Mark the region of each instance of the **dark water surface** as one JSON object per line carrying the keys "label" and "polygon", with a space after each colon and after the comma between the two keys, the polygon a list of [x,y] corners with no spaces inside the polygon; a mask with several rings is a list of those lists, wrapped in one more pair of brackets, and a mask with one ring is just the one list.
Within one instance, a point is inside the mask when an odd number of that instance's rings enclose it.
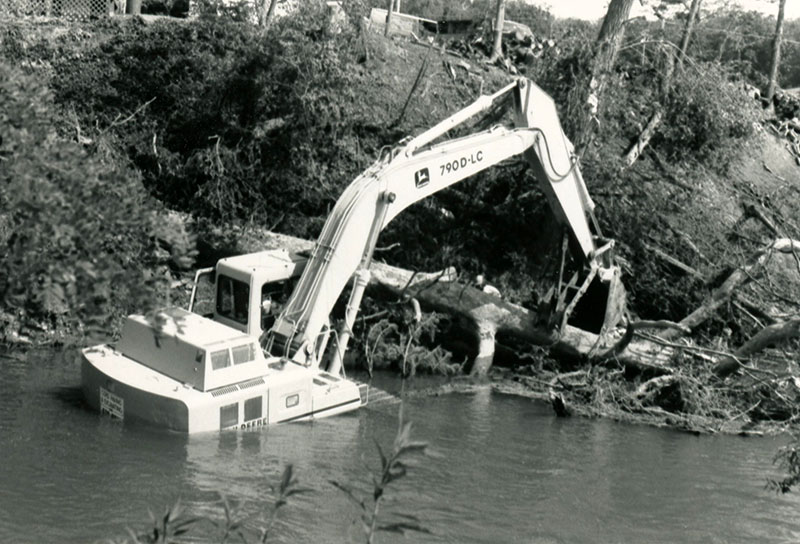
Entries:
{"label": "dark water surface", "polygon": [[[694,435],[580,418],[556,419],[547,406],[524,399],[485,392],[410,399],[405,403],[406,417],[414,421],[414,438],[429,442],[432,454],[411,466],[408,477],[389,490],[383,511],[415,514],[433,534],[402,537],[382,533],[377,542],[644,542],[800,542],[800,495],[777,496],[763,489],[766,476],[775,475],[770,459],[784,440]],[[149,508],[158,514],[179,496],[192,513],[216,516],[221,512],[220,492],[235,502],[244,500],[243,511],[255,515],[270,504],[270,489],[287,463],[293,463],[301,483],[313,491],[294,497],[280,514],[273,542],[363,542],[355,508],[327,480],[347,481],[368,494],[365,465],[375,468],[378,463],[374,439],[389,448],[396,430],[398,405],[378,407],[312,423],[277,426],[258,432],[233,432],[190,437],[134,426],[125,426],[85,410],[80,403],[79,367],[52,353],[40,353],[26,361],[0,360],[0,542],[94,542],[126,536],[126,528],[147,529]]]}

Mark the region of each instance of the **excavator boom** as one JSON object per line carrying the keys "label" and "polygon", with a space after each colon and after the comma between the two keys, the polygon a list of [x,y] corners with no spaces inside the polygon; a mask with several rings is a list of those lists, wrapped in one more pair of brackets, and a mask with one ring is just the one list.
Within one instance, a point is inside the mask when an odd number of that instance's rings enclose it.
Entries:
{"label": "excavator boom", "polygon": [[[314,353],[318,337],[324,329],[333,306],[355,272],[355,282],[345,318],[345,323],[337,338],[336,368],[341,361],[364,289],[369,280],[369,266],[378,235],[392,219],[409,206],[476,173],[517,155],[525,155],[557,219],[566,226],[585,263],[593,263],[598,249],[589,221],[594,207],[581,176],[571,144],[563,133],[553,100],[536,85],[525,79],[520,79],[492,95],[486,96],[399,147],[374,164],[349,185],[338,200],[325,224],[302,276],[276,323],[267,335],[266,347],[272,353],[282,350],[282,354],[308,364],[318,364],[321,354]],[[513,94],[515,128],[500,126],[464,137],[434,144],[442,135],[474,116],[493,107],[501,100],[507,100]],[[593,264],[596,269],[610,267],[608,252],[603,251],[603,263]]]}

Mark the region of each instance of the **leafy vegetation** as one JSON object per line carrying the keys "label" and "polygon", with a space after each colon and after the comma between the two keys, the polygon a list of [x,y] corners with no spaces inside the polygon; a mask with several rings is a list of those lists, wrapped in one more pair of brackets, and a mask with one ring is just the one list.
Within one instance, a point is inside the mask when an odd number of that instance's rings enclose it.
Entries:
{"label": "leafy vegetation", "polygon": [[791,443],[780,449],[776,455],[774,460],[786,474],[781,480],[768,479],[767,483],[767,488],[779,493],[788,493],[800,483],[800,438],[795,434]]}
{"label": "leafy vegetation", "polygon": [[360,517],[367,544],[374,543],[378,531],[391,532],[403,534],[410,532],[430,533],[430,531],[421,525],[416,517],[408,514],[395,513],[393,522],[379,522],[380,509],[388,487],[392,483],[406,476],[408,468],[406,459],[415,454],[424,452],[427,446],[425,443],[412,441],[411,436],[412,423],[403,421],[401,409],[398,429],[394,442],[392,451],[387,455],[376,441],[376,445],[380,457],[381,467],[379,473],[372,475],[373,488],[370,502],[360,497],[351,486],[341,482],[330,480],[331,484],[344,493],[360,510]]}
{"label": "leafy vegetation", "polygon": [[2,227],[0,296],[4,334],[16,333],[20,325],[35,320],[39,327],[65,329],[84,327],[106,331],[120,314],[162,301],[170,282],[169,269],[191,264],[191,242],[182,230],[168,224],[167,216],[145,191],[136,172],[124,165],[106,163],[77,144],[59,137],[54,128],[58,121],[54,111],[51,93],[41,81],[5,64],[0,64],[0,157],[3,167],[0,171],[0,215]]}
{"label": "leafy vegetation", "polygon": [[443,316],[434,312],[423,314],[419,311],[419,305],[413,300],[416,311],[409,312],[407,308],[381,311],[372,314],[377,320],[363,319],[361,330],[363,337],[361,342],[363,354],[363,365],[371,374],[374,369],[390,368],[399,371],[403,377],[413,376],[419,371],[442,375],[454,375],[462,372],[466,361],[460,363],[452,362],[453,354],[442,347]]}
{"label": "leafy vegetation", "polygon": [[[410,70],[398,54],[357,26],[346,25],[340,33],[332,27],[322,2],[306,2],[296,15],[275,21],[265,38],[262,29],[218,17],[183,23],[101,23],[104,38],[95,47],[75,47],[78,41],[72,32],[54,40],[37,40],[16,35],[2,41],[7,57],[50,77],[49,82],[57,108],[49,113],[62,139],[77,140],[87,157],[139,177],[148,194],[173,209],[188,212],[198,219],[251,222],[302,237],[315,238],[330,205],[346,184],[375,159],[381,148],[432,123],[427,112],[448,104],[440,116],[477,94],[481,82],[470,78],[463,82],[467,96],[459,96],[439,74],[428,76],[436,92],[418,93],[402,125],[394,126],[406,93],[387,93],[382,80]],[[531,304],[543,295],[557,265],[552,253],[559,237],[543,199],[523,164],[517,162],[482,174],[415,207],[398,218],[381,238],[389,248],[381,257],[405,266],[432,270],[452,265],[470,275],[483,272],[513,300]],[[665,129],[652,145],[667,160],[697,160],[722,170],[752,127],[753,109],[724,68],[697,65],[677,77],[666,111]],[[612,157],[637,134],[659,97],[652,83],[658,80],[661,59],[655,48],[642,58],[635,48],[622,53],[618,70],[601,110],[596,139],[608,142],[601,148],[591,148],[582,161],[593,193],[634,186],[636,173],[621,173]],[[508,17],[525,19],[540,34],[554,36],[558,45],[522,70],[555,97],[567,132],[577,134],[586,99],[592,26],[557,22],[540,9],[511,2]],[[634,264],[638,240],[658,222],[660,200],[654,195],[637,208],[611,198],[601,216],[610,234],[631,246]],[[650,308],[687,306],[685,286],[663,291],[663,276],[636,265],[638,311],[645,315]],[[464,16],[490,13],[489,2],[474,2]],[[422,14],[431,5],[408,3],[405,9]],[[529,232],[533,236],[524,244],[507,232]],[[354,15],[366,9],[352,4]]]}
{"label": "leafy vegetation", "polygon": [[[284,469],[277,488],[273,489],[274,497],[270,507],[259,515],[257,520],[250,519],[254,516],[243,515],[239,511],[242,505],[234,506],[226,497],[222,496],[222,518],[189,515],[178,498],[172,507],[167,507],[161,517],[149,512],[151,527],[143,532],[128,528],[129,538],[121,541],[136,544],[171,544],[183,541],[197,531],[199,525],[212,526],[217,533],[212,536],[206,528],[205,539],[212,538],[221,544],[236,540],[244,543],[251,542],[266,543],[273,532],[279,511],[288,504],[290,497],[311,491],[301,487],[294,473],[293,465],[289,464]],[[257,540],[250,539],[252,531],[248,528],[248,523],[256,525],[258,534]]]}

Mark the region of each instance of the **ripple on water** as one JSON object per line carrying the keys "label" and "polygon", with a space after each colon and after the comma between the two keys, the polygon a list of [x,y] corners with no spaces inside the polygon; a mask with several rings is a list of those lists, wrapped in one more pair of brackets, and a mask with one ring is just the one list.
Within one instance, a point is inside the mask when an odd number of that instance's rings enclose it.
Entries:
{"label": "ripple on water", "polygon": [[[404,538],[382,533],[380,542],[532,542],[541,543],[612,542],[800,542],[800,502],[796,496],[776,496],[762,489],[766,477],[772,473],[771,459],[781,440],[731,437],[696,437],[681,433],[579,418],[556,419],[545,404],[490,392],[488,388],[475,393],[413,398],[405,403],[405,417],[414,422],[413,438],[428,442],[431,455],[411,463],[408,476],[391,487],[382,510],[386,520],[394,513],[414,514],[433,534]],[[159,513],[179,496],[195,514],[220,515],[222,494],[253,519],[248,526],[255,531],[260,516],[272,504],[270,490],[287,464],[292,463],[302,486],[312,491],[295,497],[280,514],[275,536],[277,542],[350,542],[362,540],[355,507],[329,481],[345,482],[365,497],[371,492],[367,469],[378,470],[375,440],[389,449],[397,427],[397,407],[362,410],[358,413],[311,423],[276,426],[257,432],[233,432],[189,437],[136,426],[124,426],[86,410],[80,404],[78,366],[58,360],[57,354],[47,353],[24,362],[2,361],[4,373],[0,394],[0,542],[90,542],[124,534],[125,527],[146,528],[149,508]]]}

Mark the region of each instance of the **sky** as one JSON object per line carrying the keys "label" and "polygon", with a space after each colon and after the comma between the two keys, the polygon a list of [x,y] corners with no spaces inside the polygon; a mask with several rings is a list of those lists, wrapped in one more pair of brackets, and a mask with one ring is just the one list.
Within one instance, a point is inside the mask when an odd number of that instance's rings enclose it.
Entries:
{"label": "sky", "polygon": [[[530,3],[548,8],[550,12],[559,17],[572,17],[591,20],[595,20],[604,16],[609,0],[526,0]],[[777,0],[732,0],[732,3],[743,9],[758,11],[768,14],[777,15]],[[785,11],[786,19],[800,18],[800,0],[787,0]],[[632,9],[631,16],[634,17],[646,14],[649,10],[643,8],[639,0],[636,0]],[[703,4],[704,9],[707,5],[723,3],[718,1],[706,0]]]}

